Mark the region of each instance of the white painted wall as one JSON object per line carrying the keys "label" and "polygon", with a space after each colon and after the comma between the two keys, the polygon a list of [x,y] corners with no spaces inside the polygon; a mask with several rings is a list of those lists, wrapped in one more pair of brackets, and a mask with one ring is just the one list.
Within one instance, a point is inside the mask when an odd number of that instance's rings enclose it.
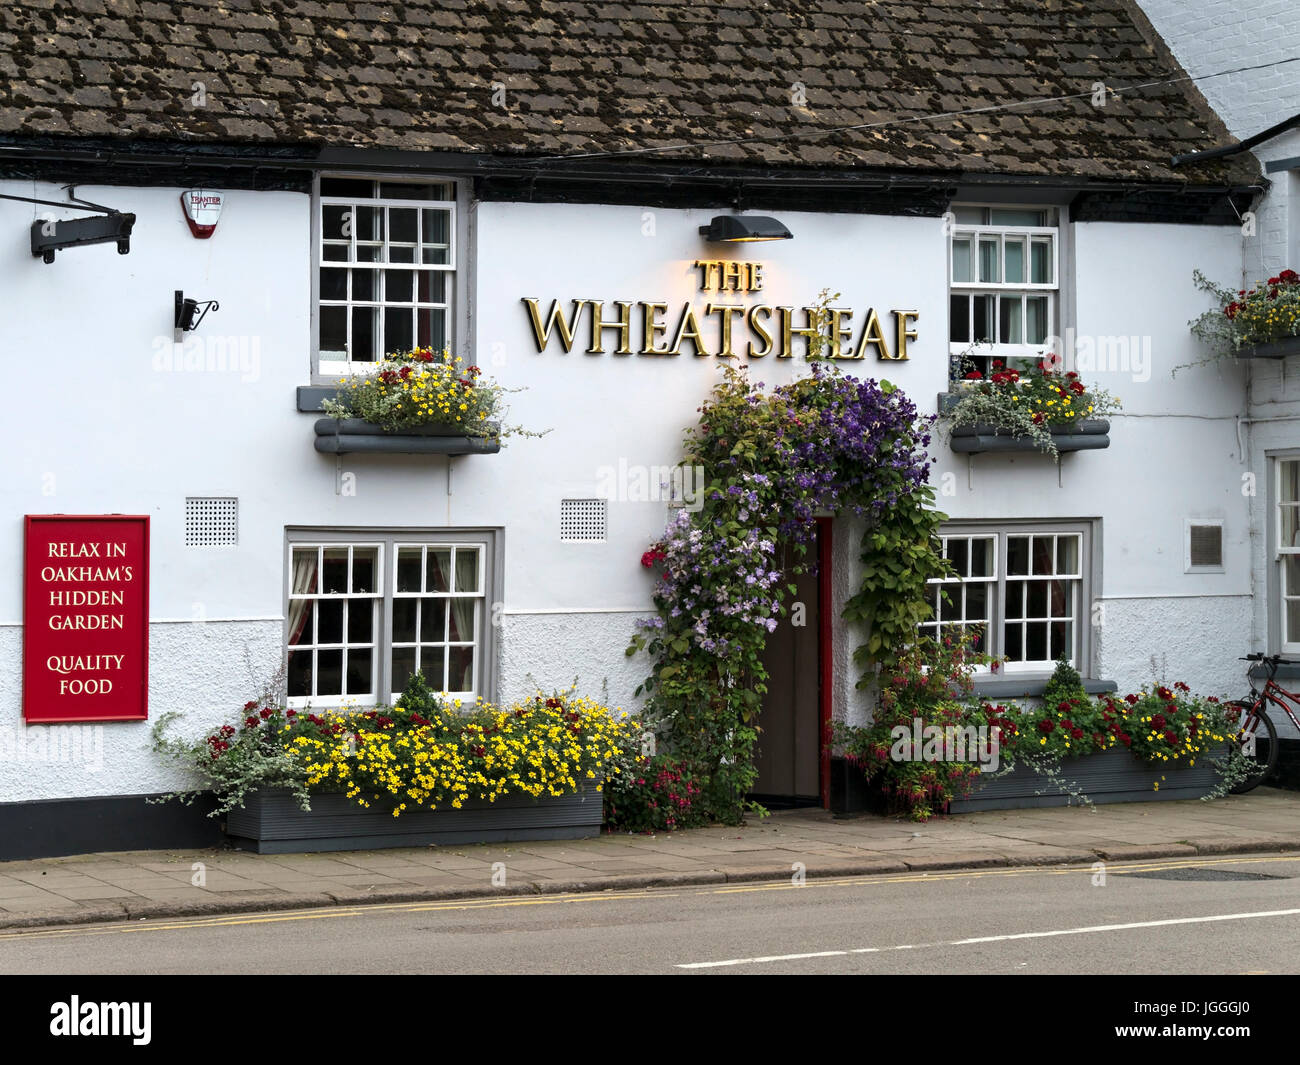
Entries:
{"label": "white painted wall", "polygon": [[[477,204],[473,219],[477,273],[471,284],[478,360],[486,372],[523,391],[512,398],[512,420],[553,431],[542,440],[516,439],[501,454],[450,460],[429,456],[322,456],[312,449],[314,415],[295,411],[295,388],[310,381],[309,198],[291,193],[231,192],[215,237],[197,242],[182,220],[177,189],[81,188],[81,196],[138,214],[129,257],[105,246],[64,251],[51,266],[29,257],[25,229],[47,210],[0,200],[0,231],[23,235],[0,248],[0,341],[9,354],[0,544],[0,728],[22,730],[19,682],[23,513],[142,513],[152,515],[151,715],[181,709],[194,732],[229,716],[277,661],[282,629],[285,526],[501,527],[505,532],[504,614],[499,661],[501,696],[572,682],[627,707],[648,663],[622,655],[637,611],[648,611],[651,576],[638,562],[668,516],[664,502],[611,502],[606,544],[560,544],[560,499],[595,495],[602,465],[670,465],[719,371],[716,358],[598,355],[535,350],[521,297],[705,303],[691,261],[720,254],[696,235],[713,212],[654,210],[652,237],[640,208],[509,204]],[[1101,517],[1104,539],[1103,598],[1148,605],[1118,606],[1128,636],[1102,642],[1101,667],[1124,686],[1142,682],[1150,645],[1167,649],[1171,673],[1212,684],[1238,650],[1227,626],[1212,654],[1201,631],[1167,622],[1185,609],[1250,595],[1246,510],[1232,488],[1240,470],[1233,415],[1241,406],[1241,380],[1201,370],[1171,382],[1167,368],[1187,354],[1186,321],[1198,310],[1189,264],[1227,268],[1238,254],[1235,234],[1210,227],[1077,226],[1079,330],[1152,336],[1155,366],[1148,381],[1104,381],[1127,399],[1129,416],[1116,421],[1110,451],[1067,457],[1060,471],[1039,457],[975,457],[971,467],[936,444],[936,475],[956,473],[957,494],[940,501],[954,518]],[[889,377],[931,412],[947,377],[945,241],[940,220],[781,212],[796,239],[748,249],[766,268],[761,302],[805,307],[827,287],[850,309],[916,309],[919,334],[908,363],[845,363],[849,371]],[[68,765],[0,762],[0,801],[164,790],[178,781],[148,750],[148,724],[105,725],[105,770],[93,778]],[[169,369],[163,365],[176,287],[222,304],[198,329],[199,339],[230,338],[251,356],[241,369]],[[182,546],[185,496],[236,495],[240,502],[240,544],[231,550],[199,550]],[[1181,573],[1182,518],[1222,515],[1228,523],[1229,570],[1219,578]],[[837,713],[859,711],[849,632],[835,646]],[[852,522],[837,521],[837,599],[848,593],[858,541]],[[752,371],[769,385],[789,380],[798,363],[769,357]],[[0,192],[58,200],[56,186],[9,181]],[[356,474],[356,496],[335,494],[339,469]]]}

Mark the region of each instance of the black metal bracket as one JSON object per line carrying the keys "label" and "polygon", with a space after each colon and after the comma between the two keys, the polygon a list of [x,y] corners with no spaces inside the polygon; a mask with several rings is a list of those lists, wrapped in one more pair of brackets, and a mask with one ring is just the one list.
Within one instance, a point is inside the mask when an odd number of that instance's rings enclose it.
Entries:
{"label": "black metal bracket", "polygon": [[100,217],[64,220],[35,220],[31,227],[31,249],[33,257],[41,257],[46,264],[54,263],[57,251],[72,247],[111,242],[116,242],[119,254],[128,254],[130,250],[130,237],[137,217],[132,213],[125,213],[80,199],[74,195],[76,185],[68,185],[67,189],[69,194],[69,203],[2,194],[0,198],[34,204],[98,212]]}
{"label": "black metal bracket", "polygon": [[178,338],[181,333],[196,329],[206,315],[209,310],[219,310],[219,304],[217,300],[201,301],[185,298],[182,290],[175,290],[174,303],[174,328]]}

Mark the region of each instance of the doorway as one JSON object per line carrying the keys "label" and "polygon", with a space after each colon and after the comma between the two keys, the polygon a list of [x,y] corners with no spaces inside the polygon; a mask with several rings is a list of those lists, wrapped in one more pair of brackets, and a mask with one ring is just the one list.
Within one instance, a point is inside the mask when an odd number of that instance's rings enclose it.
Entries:
{"label": "doorway", "polygon": [[[816,572],[782,578],[784,583],[795,583],[797,593],[786,598],[787,612],[767,641],[762,660],[768,673],[767,690],[758,720],[759,733],[755,763],[759,773],[750,797],[771,807],[828,806],[828,754],[824,740],[829,721],[829,613],[822,605],[829,602],[830,554],[830,519],[819,519],[816,544],[808,553],[817,563]],[[788,573],[789,556],[782,552],[783,567]]]}

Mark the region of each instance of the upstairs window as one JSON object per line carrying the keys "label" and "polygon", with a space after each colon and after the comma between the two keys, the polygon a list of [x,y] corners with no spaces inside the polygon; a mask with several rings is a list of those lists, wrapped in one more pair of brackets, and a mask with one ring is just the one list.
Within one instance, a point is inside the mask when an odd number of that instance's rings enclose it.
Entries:
{"label": "upstairs window", "polygon": [[451,347],[452,301],[457,254],[455,243],[455,186],[451,183],[423,183],[336,177],[321,177],[318,201],[318,372],[324,376],[366,371],[387,354],[429,346],[437,350]]}
{"label": "upstairs window", "polygon": [[[1038,357],[1056,331],[1059,311],[1059,250],[1056,208],[957,207],[949,244],[950,349],[954,362],[954,379],[973,369],[989,377],[992,361]],[[965,354],[969,365],[958,368],[956,358]]]}

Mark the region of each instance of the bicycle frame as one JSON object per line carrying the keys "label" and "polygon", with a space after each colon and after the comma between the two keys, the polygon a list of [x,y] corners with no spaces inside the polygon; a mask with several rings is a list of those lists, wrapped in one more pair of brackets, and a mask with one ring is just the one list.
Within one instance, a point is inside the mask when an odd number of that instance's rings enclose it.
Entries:
{"label": "bicycle frame", "polygon": [[1271,674],[1262,691],[1256,691],[1252,685],[1253,705],[1250,713],[1255,714],[1262,712],[1263,703],[1270,703],[1279,707],[1295,727],[1300,731],[1300,721],[1290,707],[1292,703],[1300,706],[1300,693],[1291,692],[1279,685]]}

